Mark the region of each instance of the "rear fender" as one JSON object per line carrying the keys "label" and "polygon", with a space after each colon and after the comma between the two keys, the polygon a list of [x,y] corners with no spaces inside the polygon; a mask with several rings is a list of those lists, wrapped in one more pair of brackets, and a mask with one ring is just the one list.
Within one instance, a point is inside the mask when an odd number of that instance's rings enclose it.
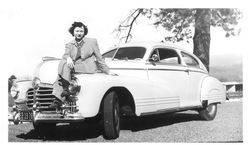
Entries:
{"label": "rear fender", "polygon": [[214,103],[221,103],[225,102],[226,98],[226,91],[224,87],[220,81],[213,77],[209,76],[207,77],[205,77],[202,83],[201,92],[201,102],[207,101],[207,105]]}

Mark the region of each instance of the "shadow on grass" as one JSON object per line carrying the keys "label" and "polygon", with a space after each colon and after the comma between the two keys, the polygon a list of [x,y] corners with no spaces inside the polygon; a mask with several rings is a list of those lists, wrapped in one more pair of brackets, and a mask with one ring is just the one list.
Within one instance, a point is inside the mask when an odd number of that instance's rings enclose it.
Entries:
{"label": "shadow on grass", "polygon": [[42,140],[43,141],[74,141],[85,140],[93,138],[96,138],[102,135],[102,131],[100,127],[98,125],[90,124],[77,124],[79,125],[74,124],[74,125],[67,124],[65,125],[57,125],[56,129],[54,131],[43,133],[38,133],[33,129],[28,132],[27,134],[23,133],[19,135],[16,136],[19,138],[21,138],[27,140],[33,139],[37,139],[38,141]]}
{"label": "shadow on grass", "polygon": [[122,129],[125,130],[130,130],[134,132],[139,131],[151,129],[170,125],[179,123],[183,122],[196,121],[202,121],[199,115],[196,113],[190,114],[192,113],[172,113],[170,114],[163,114],[146,116],[134,118],[124,119],[122,122]]}
{"label": "shadow on grass", "polygon": [[[42,135],[37,133],[32,129],[27,133],[23,133],[16,136],[25,140],[27,140],[34,139],[38,141],[80,141],[95,138],[102,136],[103,132],[101,127],[101,123],[97,124],[86,124],[84,123],[80,125],[57,125],[56,130],[53,131]],[[122,119],[121,126],[121,130],[130,130],[133,132],[141,131],[155,128],[167,126],[183,122],[198,121],[202,121],[197,113],[190,113],[180,112],[182,113],[163,114],[146,116],[142,117],[124,118]]]}

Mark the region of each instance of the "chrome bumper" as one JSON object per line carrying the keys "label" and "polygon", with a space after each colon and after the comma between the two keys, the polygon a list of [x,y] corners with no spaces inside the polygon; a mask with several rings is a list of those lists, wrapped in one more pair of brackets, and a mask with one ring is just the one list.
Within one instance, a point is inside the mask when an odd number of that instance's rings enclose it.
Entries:
{"label": "chrome bumper", "polygon": [[13,119],[9,119],[9,121],[13,121],[15,125],[16,124],[19,124],[21,122],[35,122],[35,123],[39,122],[46,123],[68,123],[79,122],[83,122],[85,119],[81,114],[77,113],[64,114],[58,113],[35,113],[35,116],[33,113],[33,119],[27,120],[22,120],[19,112],[14,112],[13,115]]}
{"label": "chrome bumper", "polygon": [[79,113],[70,114],[72,113],[65,114],[51,113],[38,113],[34,115],[34,122],[40,122],[38,123],[42,122],[46,123],[48,122],[53,123],[51,122],[56,123],[66,123],[77,122],[81,122],[85,120],[85,118]]}

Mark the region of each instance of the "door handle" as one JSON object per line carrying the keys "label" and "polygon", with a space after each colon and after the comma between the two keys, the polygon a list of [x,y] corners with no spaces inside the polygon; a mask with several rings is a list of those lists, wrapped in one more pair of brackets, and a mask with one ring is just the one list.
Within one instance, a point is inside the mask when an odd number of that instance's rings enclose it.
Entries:
{"label": "door handle", "polygon": [[185,72],[187,72],[189,75],[190,70],[188,69],[186,69]]}

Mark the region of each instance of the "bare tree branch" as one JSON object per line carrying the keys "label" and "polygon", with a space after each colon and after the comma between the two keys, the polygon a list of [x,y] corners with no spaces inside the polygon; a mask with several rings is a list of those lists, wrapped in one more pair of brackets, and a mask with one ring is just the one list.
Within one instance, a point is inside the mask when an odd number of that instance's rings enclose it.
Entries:
{"label": "bare tree branch", "polygon": [[126,38],[125,41],[125,43],[127,43],[130,37],[130,39],[132,38],[131,31],[134,23],[138,17],[143,11],[144,10],[139,8],[135,10],[126,18],[126,19],[122,21],[118,27],[119,28],[117,28],[112,32],[118,32],[116,33],[121,34],[121,31],[126,30],[129,28],[128,33],[127,32],[126,36],[123,36],[119,39],[122,40],[125,38]]}
{"label": "bare tree branch", "polygon": [[130,27],[130,25],[119,25],[119,28],[124,27]]}
{"label": "bare tree branch", "polygon": [[134,22],[141,13],[142,11],[142,9],[136,9],[139,11],[136,16],[135,16],[130,24],[129,33],[128,31],[127,37],[125,41],[126,44],[128,40],[128,39],[131,34],[130,35],[133,25]]}

